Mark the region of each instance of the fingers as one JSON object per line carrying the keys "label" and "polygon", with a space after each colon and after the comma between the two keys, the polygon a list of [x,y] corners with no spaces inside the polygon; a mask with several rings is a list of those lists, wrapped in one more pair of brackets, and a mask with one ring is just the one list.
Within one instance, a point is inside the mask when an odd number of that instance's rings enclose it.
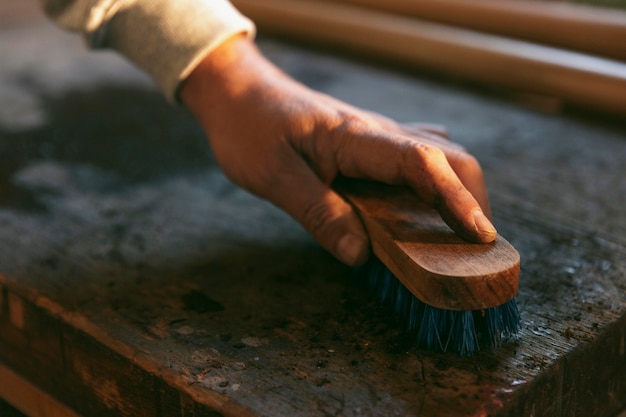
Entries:
{"label": "fingers", "polygon": [[[452,158],[439,148],[431,147],[431,145],[422,145],[408,153],[407,164],[402,168],[406,183],[419,192],[426,186],[426,198],[432,198],[434,207],[439,211],[442,217],[450,227],[467,240],[486,243],[494,240],[497,234],[495,228],[489,220],[489,210],[481,172],[474,158],[464,153],[454,153],[456,158]],[[422,175],[414,175],[415,171]]]}
{"label": "fingers", "polygon": [[[468,241],[489,242],[496,238],[496,230],[488,219],[488,205],[481,174],[475,177],[481,170],[473,158],[466,158],[460,150],[449,149],[447,154],[440,147],[423,140],[417,141],[410,137],[363,129],[345,130],[337,133],[343,135],[342,140],[336,140],[340,147],[338,151],[340,172],[347,176],[365,178],[392,184],[405,184],[414,189],[423,200],[436,208],[449,226]],[[473,194],[472,190],[478,195],[476,199]],[[452,165],[458,169],[458,174]]]}
{"label": "fingers", "polygon": [[369,256],[369,241],[368,236],[358,216],[354,211],[351,206],[319,179],[297,153],[280,157],[281,171],[273,176],[273,184],[268,187],[263,187],[265,191],[260,194],[288,213],[302,225],[317,241],[323,247],[339,260],[350,266],[357,266],[363,264]]}
{"label": "fingers", "polygon": [[449,136],[445,126],[438,124],[418,122],[398,124],[393,120],[373,112],[367,112],[368,117],[375,121],[378,128],[404,135],[408,135],[422,143],[429,144],[438,147],[444,152],[449,164],[459,178],[462,183],[478,202],[481,208],[488,218],[491,218],[491,214],[487,192],[484,182],[481,168],[476,159],[469,154],[462,145],[449,140]]}
{"label": "fingers", "polygon": [[449,164],[467,190],[469,191],[479,204],[484,214],[490,219],[491,213],[487,189],[484,182],[483,172],[476,158],[465,152],[449,152],[444,150]]}
{"label": "fingers", "polygon": [[463,184],[479,203],[484,213],[491,219],[491,215],[487,192],[484,182],[482,170],[477,160],[467,152],[463,146],[449,140],[448,133],[444,126],[435,124],[415,123],[401,124],[401,126],[405,131],[415,136],[419,141],[439,147],[444,153],[450,165]]}
{"label": "fingers", "polygon": [[420,143],[427,144],[440,148],[444,153],[450,166],[466,189],[471,193],[478,202],[483,212],[490,219],[491,215],[487,191],[485,186],[481,167],[475,158],[468,153],[462,145],[449,140],[449,136],[446,127],[440,124],[419,122],[403,123],[398,123],[392,119],[375,112],[365,110],[361,110],[362,114],[366,116],[368,120],[373,121],[368,125],[372,128],[413,138]]}

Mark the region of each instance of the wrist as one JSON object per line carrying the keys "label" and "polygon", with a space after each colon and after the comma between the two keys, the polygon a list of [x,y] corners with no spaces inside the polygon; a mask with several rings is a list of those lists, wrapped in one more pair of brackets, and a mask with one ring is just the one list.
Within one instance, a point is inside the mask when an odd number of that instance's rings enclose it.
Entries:
{"label": "wrist", "polygon": [[210,120],[213,116],[218,117],[219,111],[231,111],[229,104],[234,102],[243,94],[250,91],[262,73],[270,70],[271,64],[267,62],[251,39],[242,33],[225,41],[203,58],[196,67],[182,83],[179,95],[182,102],[196,117],[205,128],[211,125]]}

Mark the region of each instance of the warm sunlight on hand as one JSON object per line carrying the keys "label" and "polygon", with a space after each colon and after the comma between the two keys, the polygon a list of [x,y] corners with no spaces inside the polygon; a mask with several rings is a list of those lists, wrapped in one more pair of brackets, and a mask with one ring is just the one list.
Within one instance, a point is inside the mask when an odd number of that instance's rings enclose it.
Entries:
{"label": "warm sunlight on hand", "polygon": [[180,98],[196,117],[206,133],[218,162],[224,171],[234,182],[280,207],[302,224],[322,246],[344,263],[351,265],[361,265],[369,255],[369,238],[357,214],[329,185],[338,174],[388,183],[408,185],[425,201],[437,209],[450,227],[467,240],[486,243],[495,239],[497,233],[489,220],[489,206],[481,169],[477,161],[460,146],[446,139],[444,130],[436,126],[414,124],[401,125],[380,115],[359,109],[308,88],[288,77],[262,56],[252,41],[242,36],[230,39],[208,55],[184,83],[180,92]]}

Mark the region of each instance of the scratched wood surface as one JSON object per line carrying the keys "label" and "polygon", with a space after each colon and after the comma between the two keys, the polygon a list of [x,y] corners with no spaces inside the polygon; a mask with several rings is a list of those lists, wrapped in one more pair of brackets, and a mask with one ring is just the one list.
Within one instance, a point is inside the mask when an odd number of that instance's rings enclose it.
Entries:
{"label": "scratched wood surface", "polygon": [[523,261],[518,302],[524,320],[521,334],[497,351],[483,351],[471,358],[417,351],[389,314],[374,302],[360,281],[316,246],[297,224],[275,208],[236,188],[220,173],[197,127],[183,110],[167,105],[144,77],[114,55],[86,53],[80,40],[57,30],[29,11],[23,19],[3,21],[0,37],[0,315],[0,362],[83,415],[156,416],[536,416],[611,415],[626,405],[626,215],[626,129],[619,122],[582,117],[537,114],[501,100],[434,81],[377,69],[269,40],[259,41],[265,52],[284,69],[310,86],[404,121],[430,121],[447,125],[452,136],[473,152],[484,165],[498,230],[519,250]]}

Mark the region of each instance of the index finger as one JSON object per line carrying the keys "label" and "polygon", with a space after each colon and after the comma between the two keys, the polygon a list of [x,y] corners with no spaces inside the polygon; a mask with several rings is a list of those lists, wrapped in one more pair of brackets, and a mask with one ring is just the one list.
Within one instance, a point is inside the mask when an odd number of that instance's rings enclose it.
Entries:
{"label": "index finger", "polygon": [[389,184],[408,185],[428,204],[437,209],[442,217],[451,228],[467,240],[478,242],[489,242],[494,240],[497,232],[483,211],[478,201],[466,187],[450,164],[446,155],[439,147],[416,140],[409,136],[378,130],[372,130],[362,126],[356,129],[337,129],[334,134],[339,135],[332,142],[337,145],[336,153],[339,172],[348,177],[369,179]]}

